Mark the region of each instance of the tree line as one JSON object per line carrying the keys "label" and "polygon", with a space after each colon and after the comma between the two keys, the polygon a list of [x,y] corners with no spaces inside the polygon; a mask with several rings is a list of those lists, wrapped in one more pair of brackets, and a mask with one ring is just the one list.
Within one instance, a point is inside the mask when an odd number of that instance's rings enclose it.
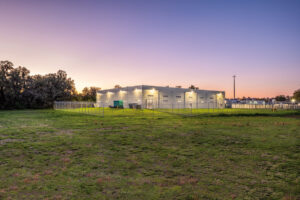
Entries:
{"label": "tree line", "polygon": [[56,73],[51,73],[44,75],[30,75],[30,71],[24,67],[14,67],[13,63],[9,61],[0,61],[0,109],[14,109],[37,108],[49,108],[53,107],[53,101],[96,101],[96,92],[101,88],[93,87],[87,88],[87,87],[83,89],[82,93],[78,93],[75,87],[74,80],[67,76],[67,72],[60,70]]}
{"label": "tree line", "polygon": [[[96,92],[101,89],[97,87],[85,87],[80,94],[76,90],[74,82],[67,74],[65,71],[60,70],[56,73],[51,73],[44,75],[30,75],[30,71],[24,67],[14,67],[13,63],[9,61],[0,61],[0,109],[14,109],[37,108],[52,108],[54,101],[96,101]],[[300,102],[300,88],[294,92],[293,99]],[[275,100],[284,101],[291,99],[290,97],[282,95],[278,95]],[[188,88],[195,89],[199,89],[193,85],[192,85]],[[116,85],[115,88],[121,88],[121,85]],[[181,86],[177,86],[175,87],[181,88]]]}

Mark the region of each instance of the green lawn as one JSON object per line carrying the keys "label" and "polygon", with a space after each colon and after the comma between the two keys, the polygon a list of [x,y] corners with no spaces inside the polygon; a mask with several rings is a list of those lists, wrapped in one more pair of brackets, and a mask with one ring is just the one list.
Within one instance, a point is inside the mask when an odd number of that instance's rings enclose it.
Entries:
{"label": "green lawn", "polygon": [[206,115],[210,116],[215,115],[228,115],[237,114],[245,116],[248,115],[276,115],[274,116],[292,114],[296,112],[293,110],[281,110],[259,109],[209,109],[205,108],[201,109],[192,109],[188,108],[182,109],[141,109],[143,110],[135,109],[125,109],[103,108],[99,108],[87,108],[65,109],[58,109],[61,111],[76,113],[88,114],[101,116],[108,117],[112,117],[112,116],[116,117],[129,116],[137,118],[138,117],[164,117],[169,116],[173,117],[175,113],[176,114],[184,115],[189,116]]}
{"label": "green lawn", "polygon": [[81,112],[50,110],[0,111],[0,199],[160,199],[300,199],[300,113],[295,111],[239,110],[217,110],[213,112],[198,111],[197,115],[190,117],[163,112],[146,110],[142,111],[124,110],[107,111],[107,115],[101,116],[100,110],[92,109],[90,115]]}

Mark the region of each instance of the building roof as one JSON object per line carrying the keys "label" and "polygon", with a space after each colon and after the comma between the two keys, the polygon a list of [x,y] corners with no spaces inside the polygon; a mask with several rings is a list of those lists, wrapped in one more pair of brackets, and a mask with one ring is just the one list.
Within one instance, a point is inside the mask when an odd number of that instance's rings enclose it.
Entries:
{"label": "building roof", "polygon": [[168,89],[180,91],[184,92],[193,90],[195,91],[199,91],[216,92],[220,92],[225,93],[225,91],[210,90],[196,89],[185,88],[169,87],[158,86],[144,85],[137,85],[135,86],[130,86],[118,88],[114,88],[110,89],[100,90],[98,91],[99,93],[107,91],[114,91],[130,89],[137,89],[135,88],[142,89],[153,89],[151,88],[160,89]]}

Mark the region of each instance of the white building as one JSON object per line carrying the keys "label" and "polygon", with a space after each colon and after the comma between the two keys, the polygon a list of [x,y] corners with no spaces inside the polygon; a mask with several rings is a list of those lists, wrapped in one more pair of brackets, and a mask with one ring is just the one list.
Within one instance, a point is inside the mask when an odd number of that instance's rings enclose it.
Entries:
{"label": "white building", "polygon": [[223,91],[200,90],[196,89],[174,88],[168,87],[163,87],[143,85],[138,85],[140,86],[135,86],[119,88],[105,90],[101,90],[97,92],[97,105],[101,107],[108,107],[114,105],[114,101],[121,100],[123,101],[124,108],[129,108],[129,105],[132,104],[138,105],[142,108],[152,109],[155,108],[175,108],[224,108],[225,106],[224,102],[225,96],[225,92]]}

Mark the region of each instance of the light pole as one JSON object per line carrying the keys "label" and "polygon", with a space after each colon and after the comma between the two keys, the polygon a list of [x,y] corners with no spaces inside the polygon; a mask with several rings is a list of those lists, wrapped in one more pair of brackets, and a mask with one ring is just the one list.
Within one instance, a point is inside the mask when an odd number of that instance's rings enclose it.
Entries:
{"label": "light pole", "polygon": [[233,88],[234,100],[235,98],[235,81],[236,75],[233,75]]}

